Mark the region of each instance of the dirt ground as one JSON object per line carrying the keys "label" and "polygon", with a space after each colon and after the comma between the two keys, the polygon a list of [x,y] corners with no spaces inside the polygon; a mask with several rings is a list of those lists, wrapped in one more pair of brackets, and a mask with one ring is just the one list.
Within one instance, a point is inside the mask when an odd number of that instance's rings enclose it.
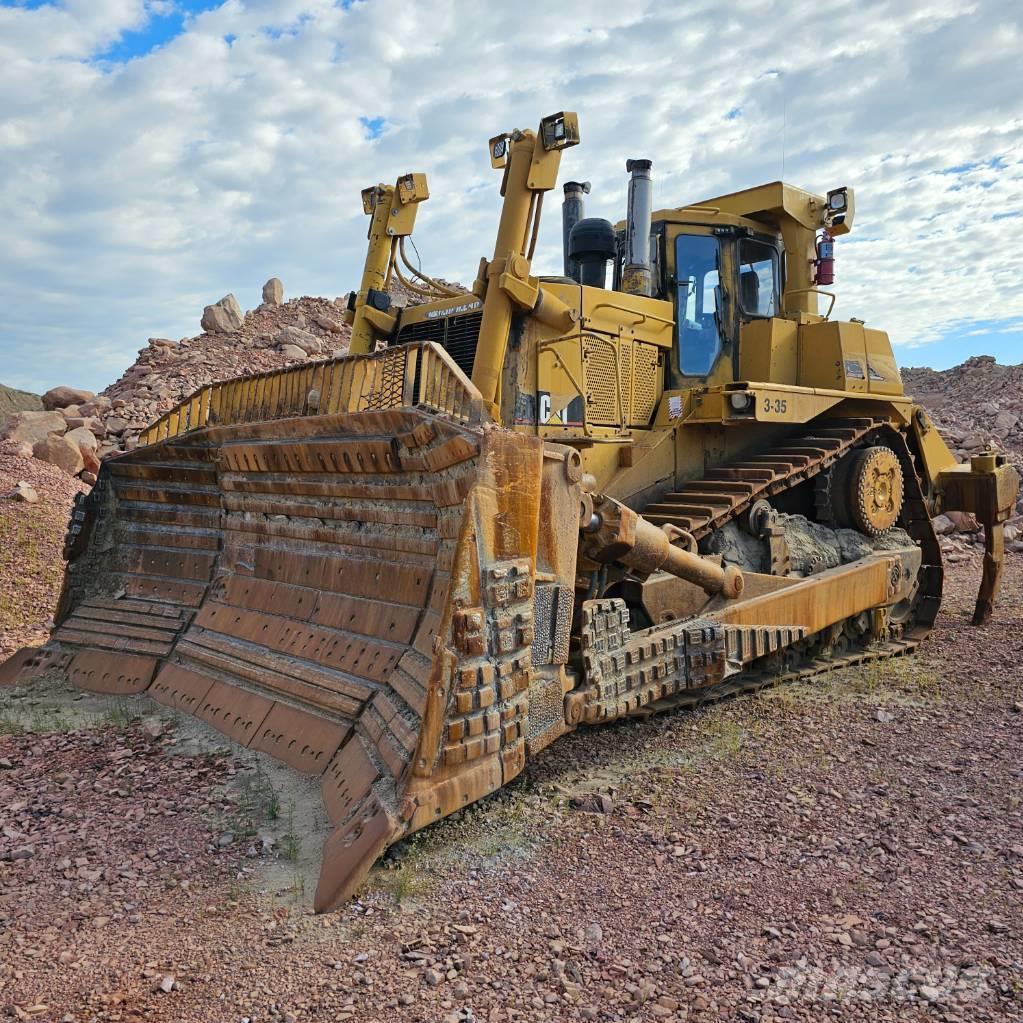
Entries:
{"label": "dirt ground", "polygon": [[[75,494],[89,489],[79,480],[69,476],[62,470],[45,462],[0,451],[0,662],[22,646],[40,644],[47,640],[62,583],[64,566],[62,551]],[[30,485],[40,498],[37,503],[29,504],[12,501],[4,497],[21,481]]]}
{"label": "dirt ground", "polygon": [[324,825],[314,790],[288,772],[147,701],[90,697],[53,683],[0,693],[0,1015],[23,1020],[397,1021],[714,1020],[1016,1020],[1023,1014],[1023,558],[1012,556],[997,618],[979,631],[967,625],[980,567],[976,560],[952,566],[937,632],[919,656],[851,670],[713,708],[575,733],[540,755],[518,783],[398,846],[374,872],[359,901],[319,918],[306,908]]}

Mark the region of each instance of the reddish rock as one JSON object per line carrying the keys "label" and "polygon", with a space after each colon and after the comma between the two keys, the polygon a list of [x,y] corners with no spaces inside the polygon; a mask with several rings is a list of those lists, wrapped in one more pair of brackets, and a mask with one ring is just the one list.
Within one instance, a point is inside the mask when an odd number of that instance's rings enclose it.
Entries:
{"label": "reddish rock", "polygon": [[343,332],[342,326],[335,320],[329,317],[317,313],[313,318],[313,322],[322,329],[328,332],[338,334]]}
{"label": "reddish rock", "polygon": [[[80,474],[84,482],[94,483],[99,472],[101,463],[99,456],[95,449],[79,448],[81,453],[84,465],[84,471]],[[86,476],[91,476],[91,479],[86,480]]]}
{"label": "reddish rock", "polygon": [[974,533],[979,531],[981,527],[973,513],[957,511],[949,511],[944,513],[953,524],[956,531],[964,533]]}
{"label": "reddish rock", "polygon": [[57,466],[72,476],[76,475],[86,467],[78,444],[64,436],[55,434],[51,434],[33,445],[33,457]]}
{"label": "reddish rock", "polygon": [[41,398],[44,408],[48,410],[60,409],[74,405],[80,405],[95,398],[95,394],[87,390],[61,385],[46,392]]}
{"label": "reddish rock", "polygon": [[95,434],[88,428],[82,426],[69,431],[64,437],[78,445],[81,450],[88,450],[94,452],[98,449],[98,440]]}
{"label": "reddish rock", "polygon": [[109,411],[111,407],[111,400],[104,395],[98,395],[94,399],[79,406],[79,414],[84,417],[93,417]]}
{"label": "reddish rock", "polygon": [[59,411],[27,411],[14,413],[9,416],[0,434],[0,438],[20,444],[34,445],[52,433],[62,435],[68,426],[65,419]]}

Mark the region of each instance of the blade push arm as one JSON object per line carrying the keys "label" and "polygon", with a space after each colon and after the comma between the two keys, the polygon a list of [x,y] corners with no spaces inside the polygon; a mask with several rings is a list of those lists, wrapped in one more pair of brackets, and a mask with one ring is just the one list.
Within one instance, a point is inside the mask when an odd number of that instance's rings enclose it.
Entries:
{"label": "blade push arm", "polygon": [[404,238],[412,234],[418,205],[429,197],[426,175],[410,173],[400,177],[393,186],[381,184],[364,189],[362,193],[363,209],[371,218],[368,234],[369,244],[360,287],[346,311],[346,321],[353,327],[349,351],[352,355],[371,353],[378,338],[389,335],[395,326],[395,316],[389,311],[390,299],[387,292],[395,266],[395,260]]}
{"label": "blade push arm", "polygon": [[483,398],[495,413],[500,402],[500,385],[513,313],[519,308],[555,320],[571,317],[569,307],[555,308],[559,303],[552,295],[543,295],[538,282],[530,273],[541,213],[543,194],[556,186],[562,150],[579,143],[578,119],[574,113],[562,112],[542,119],[538,131],[515,131],[497,136],[489,142],[492,167],[505,170],[501,192],[504,199],[493,259],[481,261],[473,292],[483,300],[483,313],[472,378]]}

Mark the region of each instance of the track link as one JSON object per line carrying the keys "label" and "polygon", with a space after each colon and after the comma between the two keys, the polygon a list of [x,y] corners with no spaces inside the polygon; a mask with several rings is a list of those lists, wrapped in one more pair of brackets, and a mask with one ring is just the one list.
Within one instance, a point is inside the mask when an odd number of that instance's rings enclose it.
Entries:
{"label": "track link", "polygon": [[723,682],[700,688],[685,690],[644,706],[634,716],[644,716],[669,710],[690,709],[713,705],[743,695],[749,695],[783,684],[804,680],[833,671],[885,659],[908,655],[920,645],[918,640],[895,640],[850,652],[838,657],[809,657],[803,663],[790,668],[774,670],[763,668],[758,671],[748,671],[731,677]]}
{"label": "track link", "polygon": [[698,540],[736,518],[757,500],[769,498],[825,471],[873,432],[887,426],[886,420],[865,418],[833,421],[841,425],[814,428],[810,433],[789,438],[775,449],[707,471],[703,477],[688,483],[642,510],[644,517],[655,525],[671,524],[682,528]]}
{"label": "track link", "polygon": [[802,680],[829,671],[911,653],[929,633],[940,605],[943,575],[940,550],[924,499],[912,454],[904,434],[882,419],[845,419],[789,438],[770,451],[708,471],[704,478],[693,481],[644,510],[644,517],[657,525],[670,524],[683,528],[699,539],[739,516],[758,500],[774,496],[824,472],[855,449],[876,440],[882,441],[897,454],[905,483],[904,505],[899,523],[922,549],[920,586],[909,611],[890,627],[890,638],[830,658],[808,653],[802,661],[780,667],[775,656],[755,661],[748,670],[715,684],[682,690],[636,709],[632,714],[643,716],[671,709],[702,706],[787,682]]}

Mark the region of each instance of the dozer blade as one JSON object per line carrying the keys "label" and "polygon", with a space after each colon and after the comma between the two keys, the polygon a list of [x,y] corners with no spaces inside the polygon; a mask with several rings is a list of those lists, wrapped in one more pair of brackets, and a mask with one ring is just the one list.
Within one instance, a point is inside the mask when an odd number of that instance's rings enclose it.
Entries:
{"label": "dozer blade", "polygon": [[[233,392],[219,396],[220,413],[181,433],[157,423],[148,445],[104,463],[97,486],[73,517],[68,566],[58,625],[44,650],[20,654],[8,674],[23,678],[57,663],[75,685],[102,693],[141,693],[205,721],[240,743],[321,778],[323,801],[335,828],[325,845],[315,908],[328,909],[352,893],[386,845],[499,787],[521,770],[526,755],[523,729],[532,629],[533,576],[540,509],[543,444],[460,413],[472,403],[434,401],[446,415],[426,408],[428,356],[445,372],[451,394],[472,384],[433,351],[412,347],[357,359],[374,370],[326,399],[329,382],[299,381],[291,417],[230,424]],[[387,360],[401,359],[395,394],[366,401],[367,390]]]}

